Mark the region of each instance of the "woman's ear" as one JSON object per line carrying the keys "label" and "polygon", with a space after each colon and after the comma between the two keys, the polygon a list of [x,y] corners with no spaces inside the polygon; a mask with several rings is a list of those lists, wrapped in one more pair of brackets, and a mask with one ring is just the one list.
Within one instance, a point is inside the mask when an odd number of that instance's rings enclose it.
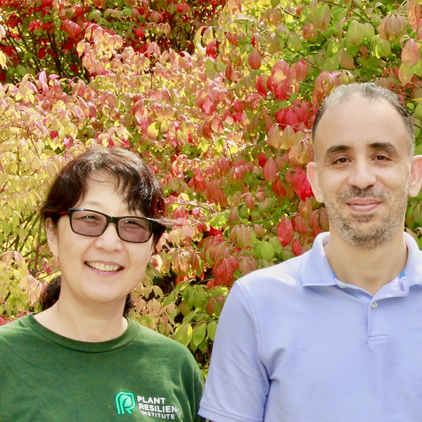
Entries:
{"label": "woman's ear", "polygon": [[53,256],[57,257],[58,259],[58,240],[57,227],[53,222],[51,218],[48,218],[45,223],[45,228],[47,236],[47,240],[49,248]]}

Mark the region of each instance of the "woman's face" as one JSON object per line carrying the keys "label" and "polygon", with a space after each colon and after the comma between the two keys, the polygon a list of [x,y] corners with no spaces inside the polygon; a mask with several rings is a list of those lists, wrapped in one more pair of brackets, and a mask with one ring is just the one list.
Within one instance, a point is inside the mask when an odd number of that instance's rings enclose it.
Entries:
{"label": "woman's face", "polygon": [[[77,234],[72,231],[68,215],[60,217],[56,228],[52,227],[51,222],[47,222],[47,236],[50,249],[54,256],[58,257],[62,273],[62,286],[59,300],[71,301],[83,306],[91,306],[97,304],[108,304],[123,307],[126,296],[144,277],[146,267],[150,259],[153,249],[152,237],[145,243],[132,243],[121,240],[117,234],[115,225],[110,223],[104,233],[98,237],[89,237]],[[101,212],[114,217],[129,216],[143,216],[139,211],[129,211],[121,195],[117,190],[116,181],[106,172],[95,172],[88,181],[86,196],[73,206],[77,208],[83,208]]]}

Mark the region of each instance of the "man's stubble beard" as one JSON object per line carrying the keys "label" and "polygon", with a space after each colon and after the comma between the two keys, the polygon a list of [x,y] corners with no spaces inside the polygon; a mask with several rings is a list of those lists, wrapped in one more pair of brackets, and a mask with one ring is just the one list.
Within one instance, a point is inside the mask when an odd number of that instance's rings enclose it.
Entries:
{"label": "man's stubble beard", "polygon": [[[352,187],[346,192],[341,192],[336,195],[335,201],[329,200],[324,194],[324,200],[330,222],[335,228],[345,242],[354,247],[364,249],[374,249],[384,245],[394,238],[403,220],[408,204],[408,190],[410,175],[400,197],[394,198],[390,192],[386,192],[373,186],[363,189]],[[353,198],[363,198],[368,197],[379,199],[383,205],[388,204],[391,209],[384,209],[384,214],[379,221],[373,224],[370,223],[376,213],[361,215],[357,214],[347,215],[342,214],[340,205],[344,205],[349,200]]]}

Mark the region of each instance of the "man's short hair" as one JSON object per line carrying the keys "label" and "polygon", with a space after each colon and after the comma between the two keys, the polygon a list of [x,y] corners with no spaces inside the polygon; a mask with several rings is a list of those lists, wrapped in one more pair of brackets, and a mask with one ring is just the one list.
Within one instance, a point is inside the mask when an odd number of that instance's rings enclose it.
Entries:
{"label": "man's short hair", "polygon": [[409,137],[409,158],[413,157],[415,148],[415,141],[413,124],[409,113],[405,105],[400,100],[396,94],[389,90],[381,87],[373,83],[354,83],[347,85],[342,85],[338,87],[327,97],[317,113],[312,130],[312,137],[314,149],[314,155],[316,160],[315,138],[317,127],[321,119],[327,110],[331,106],[347,100],[354,95],[358,94],[365,98],[371,99],[375,101],[386,101],[392,105],[399,113],[402,118]]}

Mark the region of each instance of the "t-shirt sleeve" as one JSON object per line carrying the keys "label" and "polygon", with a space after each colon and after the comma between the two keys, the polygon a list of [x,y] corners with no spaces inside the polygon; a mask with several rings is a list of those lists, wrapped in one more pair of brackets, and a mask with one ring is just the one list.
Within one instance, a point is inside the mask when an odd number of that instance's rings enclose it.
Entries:
{"label": "t-shirt sleeve", "polygon": [[197,412],[198,412],[199,404],[203,393],[204,383],[202,375],[195,361],[195,365],[194,382],[195,388],[194,392],[195,398],[194,396],[195,404],[195,413],[193,417],[193,421],[196,422],[205,422],[205,419],[200,416]]}
{"label": "t-shirt sleeve", "polygon": [[269,387],[269,381],[267,371],[260,358],[261,354],[261,344],[257,321],[251,302],[243,286],[236,283],[231,291],[223,309],[218,326],[212,354],[209,373],[205,385],[205,390],[200,406],[199,414],[215,422],[263,422],[265,405]]}
{"label": "t-shirt sleeve", "polygon": [[[187,358],[184,363],[182,370],[184,382],[184,389],[188,399],[191,412],[189,420],[193,422],[206,422],[198,413],[199,405],[202,395],[204,387],[204,380],[200,370],[197,363],[192,355],[188,349],[184,348]],[[183,419],[187,421],[187,418]]]}

